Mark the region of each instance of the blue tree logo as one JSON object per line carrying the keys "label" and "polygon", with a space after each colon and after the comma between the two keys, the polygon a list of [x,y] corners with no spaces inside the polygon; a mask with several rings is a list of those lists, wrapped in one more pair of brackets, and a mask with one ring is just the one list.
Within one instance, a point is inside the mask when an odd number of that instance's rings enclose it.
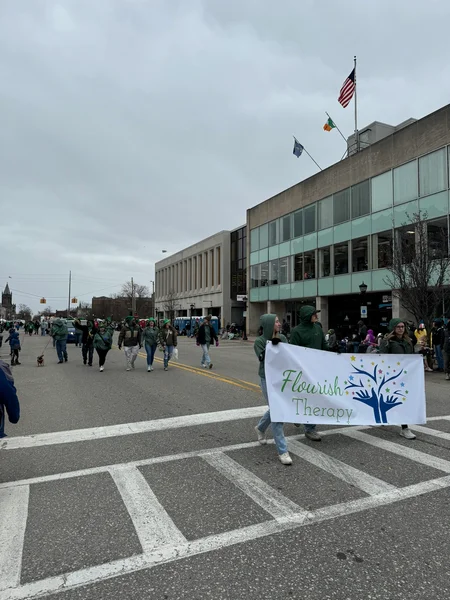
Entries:
{"label": "blue tree logo", "polygon": [[[406,401],[408,393],[404,379],[404,375],[408,372],[401,368],[401,363],[397,362],[395,365],[389,361],[382,360],[377,362],[371,362],[370,367],[366,367],[362,358],[360,358],[360,365],[352,364],[353,371],[345,383],[346,395],[351,395],[353,399],[373,408],[375,423],[388,424],[387,414],[389,410],[401,405]],[[352,363],[356,363],[356,356],[351,356]],[[387,386],[392,382],[392,386],[388,387]]]}

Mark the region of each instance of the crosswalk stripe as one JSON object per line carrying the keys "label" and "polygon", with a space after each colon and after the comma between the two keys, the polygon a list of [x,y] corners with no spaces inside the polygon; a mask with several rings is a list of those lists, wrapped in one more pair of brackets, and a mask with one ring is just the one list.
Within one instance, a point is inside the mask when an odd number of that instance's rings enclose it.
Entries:
{"label": "crosswalk stripe", "polygon": [[29,583],[18,587],[0,591],[0,600],[21,600],[39,598],[55,592],[63,592],[114,577],[137,572],[170,562],[266,537],[271,535],[371,509],[376,508],[450,487],[450,475],[397,489],[388,492],[318,509],[305,518],[304,514],[294,515],[206,537],[177,546],[171,545],[156,549],[150,553],[126,558]]}
{"label": "crosswalk stripe", "polygon": [[276,519],[292,516],[295,514],[307,516],[308,512],[286,497],[227,455],[220,452],[216,452],[202,456],[202,459],[213,467],[247,495],[262,508]]}
{"label": "crosswalk stripe", "polygon": [[28,512],[29,494],[30,486],[23,486],[18,488],[0,490],[0,567],[1,571],[0,584],[0,590],[5,589],[19,585],[21,573],[23,548]]}
{"label": "crosswalk stripe", "polygon": [[415,425],[411,425],[408,427],[414,431],[435,437],[446,440],[450,440],[450,433],[438,430],[423,426]]}
{"label": "crosswalk stripe", "polygon": [[395,486],[370,475],[351,466],[337,459],[297,441],[291,441],[289,444],[289,450],[299,457],[340,479],[350,485],[360,489],[371,496],[396,489]]}
{"label": "crosswalk stripe", "polygon": [[419,451],[412,448],[397,444],[353,429],[349,429],[346,431],[342,431],[342,434],[346,436],[375,447],[398,455],[415,462],[428,466],[446,473],[450,473],[450,462],[446,460]]}
{"label": "crosswalk stripe", "polygon": [[144,554],[151,552],[156,548],[170,544],[181,544],[186,543],[186,539],[176,526],[151,489],[147,481],[139,470],[134,467],[120,467],[108,469],[121,495],[127,510],[131,518],[142,547]]}

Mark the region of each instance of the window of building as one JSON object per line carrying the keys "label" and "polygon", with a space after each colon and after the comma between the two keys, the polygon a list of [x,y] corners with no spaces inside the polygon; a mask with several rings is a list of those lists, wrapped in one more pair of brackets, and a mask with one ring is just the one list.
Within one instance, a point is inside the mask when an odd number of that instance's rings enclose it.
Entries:
{"label": "window of building", "polygon": [[304,252],[304,279],[316,279],[316,270],[315,272],[316,261],[315,250],[311,250],[313,251]]}
{"label": "window of building", "polygon": [[210,249],[210,254],[211,274],[211,286],[215,286],[216,285],[215,278],[215,263],[214,256],[215,252],[213,248],[211,251]]}
{"label": "window of building", "polygon": [[334,274],[337,275],[348,274],[349,270],[349,263],[348,242],[344,242],[346,243],[335,245],[334,248]]}
{"label": "window of building", "polygon": [[289,257],[279,258],[279,283],[281,284],[285,284],[290,283],[289,268]]}
{"label": "window of building", "polygon": [[319,250],[319,277],[327,277],[331,275],[331,247],[324,247]]}
{"label": "window of building", "polygon": [[448,226],[447,217],[427,222],[427,235],[428,255],[430,259],[435,260],[449,256],[448,241]]}
{"label": "window of building", "polygon": [[277,220],[273,221],[268,224],[269,240],[269,246],[273,246],[278,244],[279,242],[279,231],[278,233],[279,226],[279,222],[280,221]]}
{"label": "window of building", "polygon": [[260,264],[260,286],[263,287],[267,286],[269,282],[269,262],[265,262]]}
{"label": "window of building", "polygon": [[393,203],[393,181],[392,170],[376,177],[372,178],[371,182],[372,206],[372,212],[376,212],[387,208],[391,208]]}
{"label": "window of building", "polygon": [[447,188],[446,152],[446,148],[442,149],[419,158],[419,184],[420,196],[425,196],[439,192]]}
{"label": "window of building", "polygon": [[418,174],[417,161],[414,160],[398,168],[394,169],[394,203],[398,204],[417,199],[418,195]]}
{"label": "window of building", "polygon": [[279,274],[279,270],[278,259],[275,259],[270,261],[269,281],[269,285],[276,285],[278,284]]}
{"label": "window of building", "polygon": [[370,213],[370,183],[368,179],[352,187],[351,192],[351,213],[352,219],[367,215]]}
{"label": "window of building", "polygon": [[283,242],[290,240],[292,236],[291,234],[292,222],[292,214],[289,214],[281,219],[281,231],[280,233],[281,237],[280,241]]}
{"label": "window of building", "polygon": [[208,252],[205,252],[204,256],[205,264],[205,287],[209,287],[210,283],[209,270],[209,259]]}
{"label": "window of building", "polygon": [[217,285],[221,285],[221,247],[218,247],[217,250]]}
{"label": "window of building", "polygon": [[204,282],[203,275],[203,259],[201,253],[198,257],[198,263],[199,279],[199,283],[198,288],[201,289],[203,288],[203,280]]}
{"label": "window of building", "polygon": [[303,210],[298,210],[300,211],[295,212],[293,216],[293,220],[294,224],[293,227],[294,231],[293,236],[295,238],[299,237],[303,235]]}
{"label": "window of building", "polygon": [[350,187],[338,193],[333,195],[333,207],[334,225],[350,220]]}
{"label": "window of building", "polygon": [[306,235],[312,233],[316,231],[316,203],[303,209],[304,219],[304,234]]}
{"label": "window of building", "polygon": [[303,255],[301,252],[300,254],[296,254],[294,257],[294,281],[302,281],[303,279],[304,272],[303,267]]}
{"label": "window of building", "polygon": [[192,288],[193,290],[198,289],[198,281],[197,274],[198,270],[197,263],[197,257],[194,257],[193,260],[193,275]]}
{"label": "window of building", "polygon": [[267,248],[269,244],[268,241],[268,224],[266,223],[259,228],[259,249],[263,249]]}
{"label": "window of building", "polygon": [[250,287],[253,288],[258,288],[260,285],[260,265],[253,265],[255,266],[251,266],[251,283]]}
{"label": "window of building", "polygon": [[368,237],[364,237],[352,240],[352,268],[353,272],[357,272],[364,271],[368,270],[369,266],[369,254]]}
{"label": "window of building", "polygon": [[256,228],[251,230],[250,234],[251,240],[251,252],[258,251],[259,249],[259,228]]}
{"label": "window of building", "polygon": [[333,197],[331,196],[318,202],[318,229],[324,229],[333,226]]}
{"label": "window of building", "polygon": [[376,248],[377,264],[373,266],[376,268],[386,268],[392,265],[393,247],[393,239],[392,230],[387,231],[376,234]]}
{"label": "window of building", "polygon": [[395,230],[396,238],[395,237],[396,244],[396,248],[400,249],[401,255],[401,259],[403,264],[407,264],[411,263],[415,256],[416,235],[415,234],[415,225],[407,225]]}

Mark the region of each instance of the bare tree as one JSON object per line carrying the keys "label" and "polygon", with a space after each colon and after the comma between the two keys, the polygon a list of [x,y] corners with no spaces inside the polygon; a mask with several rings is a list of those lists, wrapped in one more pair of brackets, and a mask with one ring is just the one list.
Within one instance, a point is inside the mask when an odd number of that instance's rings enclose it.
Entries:
{"label": "bare tree", "polygon": [[19,304],[18,308],[18,312],[16,313],[16,317],[23,320],[30,321],[32,317],[32,311],[30,307],[28,305],[24,304]]}
{"label": "bare tree", "polygon": [[401,306],[413,316],[418,324],[422,319],[428,330],[435,317],[443,314],[446,301],[450,295],[447,282],[450,271],[450,262],[448,248],[448,233],[446,228],[441,228],[429,236],[427,228],[427,213],[419,211],[413,214],[412,220],[407,214],[410,223],[395,231],[395,235],[389,256],[389,275],[384,279],[384,283],[392,289],[392,294],[399,299]]}
{"label": "bare tree", "polygon": [[175,292],[171,289],[166,296],[165,303],[164,301],[163,307],[165,312],[168,313],[168,317],[172,322],[175,317],[175,312],[179,305],[177,301]]}
{"label": "bare tree", "polygon": [[53,311],[52,307],[51,306],[47,306],[43,312],[42,314],[46,315],[50,315]]}
{"label": "bare tree", "polygon": [[91,315],[92,311],[92,305],[86,302],[80,302],[77,308],[77,316],[81,318],[85,318]]}
{"label": "bare tree", "polygon": [[134,288],[134,297],[136,298],[149,297],[149,290],[147,286],[141,285],[134,283],[134,287],[131,282],[132,281],[128,281],[122,285],[121,292],[121,297],[125,297],[131,300],[133,295],[133,286]]}

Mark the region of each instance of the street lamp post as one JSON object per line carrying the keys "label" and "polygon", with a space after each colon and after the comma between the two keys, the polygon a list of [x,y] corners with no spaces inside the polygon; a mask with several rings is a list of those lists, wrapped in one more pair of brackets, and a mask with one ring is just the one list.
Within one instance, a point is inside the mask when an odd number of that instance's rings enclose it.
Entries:
{"label": "street lamp post", "polygon": [[191,303],[193,304],[190,304],[190,335],[192,336],[193,329],[192,316],[193,318],[192,312],[193,314],[193,309],[195,308],[195,304]]}
{"label": "street lamp post", "polygon": [[363,281],[359,286],[360,294],[360,319],[367,318],[367,306],[365,300],[365,295],[367,291],[368,287]]}

